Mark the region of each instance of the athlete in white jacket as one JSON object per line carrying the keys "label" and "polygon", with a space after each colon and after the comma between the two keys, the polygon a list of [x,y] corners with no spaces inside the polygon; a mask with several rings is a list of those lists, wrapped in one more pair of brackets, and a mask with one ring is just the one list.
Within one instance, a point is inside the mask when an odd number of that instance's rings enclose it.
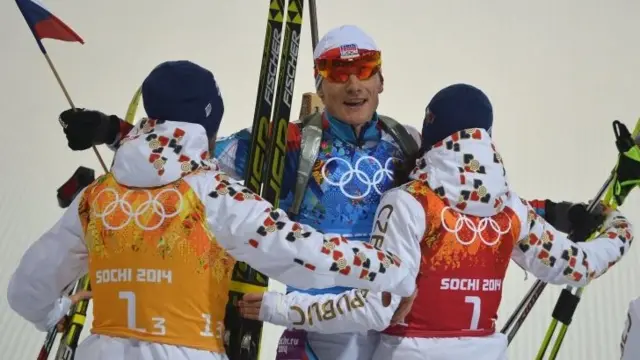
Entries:
{"label": "athlete in white jacket", "polygon": [[640,359],[640,297],[633,300],[629,303],[629,306],[622,335],[620,346],[621,350],[621,356],[620,360],[633,360]]}
{"label": "athlete in white jacket", "polygon": [[417,292],[412,299],[414,305],[392,320],[401,298],[366,290],[354,290],[335,295],[330,294],[313,296],[297,292],[286,295],[270,292],[261,297],[249,294],[240,309],[247,317],[261,319],[290,328],[329,333],[375,329],[384,333],[373,358],[377,360],[401,359],[456,360],[461,359],[494,360],[506,359],[507,339],[495,330],[504,277],[511,259],[544,282],[580,287],[603,274],[627,252],[633,237],[630,224],[619,212],[610,211],[606,217],[603,234],[589,243],[574,243],[546,222],[510,188],[502,161],[491,139],[492,109],[488,99],[479,89],[459,83],[441,90],[429,104],[422,133],[425,152],[418,160],[407,184],[384,194],[378,209],[372,237],[374,243],[398,254],[416,273]]}
{"label": "athlete in white jacket", "polygon": [[[630,302],[629,305],[620,344],[621,354],[621,360],[633,360],[640,359],[640,296]],[[635,140],[636,144],[640,144],[640,135]]]}
{"label": "athlete in white jacket", "polygon": [[94,320],[90,336],[80,344],[75,359],[173,359],[226,359],[223,343],[224,319],[231,273],[236,260],[243,261],[270,277],[301,288],[347,286],[387,290],[403,295],[410,295],[415,289],[414,277],[395,255],[378,250],[366,242],[353,243],[338,236],[318,233],[312,228],[290,221],[285,214],[225,175],[209,157],[223,113],[222,100],[212,73],[188,61],[166,62],[155,68],[145,80],[142,87],[145,110],[152,119],[143,119],[123,140],[116,154],[112,169],[82,191],[55,225],[30,246],[10,280],[7,297],[11,308],[42,331],[50,330],[68,311],[72,301],[63,295],[63,289],[83,275],[89,273],[92,290]]}

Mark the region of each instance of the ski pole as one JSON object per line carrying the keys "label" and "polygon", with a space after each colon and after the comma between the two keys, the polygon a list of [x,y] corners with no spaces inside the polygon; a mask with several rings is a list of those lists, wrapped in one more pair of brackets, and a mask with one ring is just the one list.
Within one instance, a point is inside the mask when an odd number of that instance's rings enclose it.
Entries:
{"label": "ski pole", "polygon": [[[528,316],[533,307],[548,284],[540,280],[536,280],[528,292],[515,310],[505,324],[501,332],[507,335],[509,345]],[[606,182],[603,185],[594,198],[588,206],[586,211],[590,212],[594,210],[598,202],[603,196],[613,180],[613,175],[610,175]],[[569,239],[574,240],[570,234]],[[510,331],[509,329],[513,324],[513,327]]]}
{"label": "ski pole", "polygon": [[[316,0],[309,0],[309,7],[310,21],[311,29],[310,27],[312,46],[312,54],[313,54],[317,45],[318,41],[318,34],[317,11]],[[316,89],[318,89],[322,78],[320,75],[317,75],[314,80]]]}
{"label": "ski pole", "polygon": [[[509,345],[517,333],[520,327],[526,318],[544,290],[547,284],[540,280],[537,280],[527,293],[516,309],[509,318],[503,327],[501,333],[507,334]],[[615,177],[616,168],[612,169],[611,174],[603,186],[599,191],[596,197],[599,200],[607,190],[611,191]],[[638,138],[640,131],[640,119],[639,119],[633,134],[634,137]],[[614,127],[618,124],[626,129],[622,124],[616,121],[614,123]],[[588,209],[596,203],[592,199],[592,203],[590,203]],[[637,139],[635,143],[640,143]],[[512,325],[513,329],[509,330]],[[616,136],[620,137],[617,133]]]}
{"label": "ski pole", "polygon": [[[57,326],[52,327],[47,333],[47,335],[38,355],[37,360],[46,360],[49,356],[57,335],[59,331]],[[66,292],[67,296],[71,296],[75,292],[75,288],[78,286],[79,282],[74,283],[70,284],[70,289]]]}
{"label": "ski pole", "polygon": [[[558,317],[564,318],[560,309],[565,303],[569,309],[572,295],[570,291],[571,287],[567,287],[567,289],[563,289],[559,298],[553,311],[553,318],[541,345],[541,347],[535,359],[541,359],[545,352],[549,344],[551,338],[557,326]],[[614,175],[611,174],[602,188],[601,188],[596,196],[588,206],[586,210],[590,213],[593,212],[596,206],[614,180]],[[574,239],[569,235],[569,239],[576,241],[584,241],[587,239]],[[509,334],[512,339],[515,335],[515,331],[513,334]],[[576,308],[574,307],[571,313],[572,315]],[[568,321],[570,322],[571,314]],[[575,306],[578,304],[575,301]],[[539,279],[538,281],[542,283]]]}
{"label": "ski pole", "polygon": [[[615,209],[622,204],[631,190],[640,184],[640,149],[635,140],[640,132],[640,121],[639,119],[632,135],[624,125],[618,121],[614,121],[614,131],[616,134],[616,144],[620,153],[618,162],[611,175],[612,183],[608,188],[604,200],[604,204],[613,209]],[[573,294],[574,287],[568,286],[562,290],[552,313],[552,319],[536,357],[536,360],[541,360],[546,352],[552,338],[559,321],[562,325],[550,353],[549,359],[552,360],[556,359],[580,300],[585,287],[577,288]],[[626,165],[624,179],[620,179],[620,166]],[[613,193],[621,193],[623,185],[628,187],[629,190],[621,196]],[[635,166],[635,172],[628,167],[632,165]],[[631,172],[636,178],[628,178]],[[627,159],[632,160],[625,163],[627,164],[620,164]],[[634,149],[635,153],[631,154]]]}
{"label": "ski pole", "polygon": [[515,335],[537,301],[547,284],[547,283],[537,280],[522,300],[516,309],[512,314],[503,327],[500,333],[506,334],[510,327],[513,325],[513,327],[507,336],[508,344],[510,344]]}
{"label": "ski pole", "polygon": [[316,1],[314,0],[309,0],[309,6],[310,22],[311,28],[312,48],[312,52],[314,51],[316,46],[318,42],[318,29],[317,14],[317,10]]}

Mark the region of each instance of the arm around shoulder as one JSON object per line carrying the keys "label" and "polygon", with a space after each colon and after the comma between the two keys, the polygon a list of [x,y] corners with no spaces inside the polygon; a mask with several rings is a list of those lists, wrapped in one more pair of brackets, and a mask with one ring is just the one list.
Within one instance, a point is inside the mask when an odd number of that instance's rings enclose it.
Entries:
{"label": "arm around shoulder", "polygon": [[408,295],[412,293],[415,284],[411,285],[407,283],[408,270],[397,256],[389,252],[380,250],[367,243],[349,241],[338,235],[323,234],[310,227],[290,220],[282,210],[273,208],[271,204],[231,179],[222,172],[210,171],[192,179],[202,184],[191,184],[201,189],[200,194],[202,200],[205,204],[208,223],[219,244],[238,260],[246,262],[257,270],[286,284],[304,289],[343,286],[393,292],[399,295]]}
{"label": "arm around shoulder", "polygon": [[260,319],[274,324],[284,326],[290,329],[297,329],[321,333],[365,332],[370,330],[381,331],[387,328],[400,301],[400,297],[386,292],[372,292],[361,289],[353,289],[339,294],[323,294],[315,295],[296,292],[285,294],[270,292],[265,293],[260,312]]}
{"label": "arm around shoulder", "polygon": [[[262,320],[291,328],[323,333],[363,332],[370,330],[381,331],[388,327],[401,300],[399,296],[383,292],[374,292],[358,289],[354,289],[338,294],[326,294],[314,295],[297,292],[285,294],[270,292],[265,294],[260,313]],[[408,267],[410,274],[407,280],[415,282],[421,256],[420,241],[425,230],[425,215],[419,203],[411,195],[400,189],[385,193],[377,211],[372,232],[371,242],[383,249],[399,254],[403,261],[403,265]]]}

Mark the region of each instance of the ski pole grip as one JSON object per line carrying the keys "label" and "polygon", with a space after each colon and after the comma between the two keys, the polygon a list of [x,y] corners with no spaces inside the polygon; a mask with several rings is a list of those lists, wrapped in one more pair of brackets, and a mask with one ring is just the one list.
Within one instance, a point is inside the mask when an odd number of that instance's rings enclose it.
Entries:
{"label": "ski pole grip", "polygon": [[560,295],[552,313],[552,317],[562,323],[568,326],[572,322],[572,318],[578,305],[580,301],[580,297],[574,294],[569,290],[563,289]]}
{"label": "ski pole grip", "polygon": [[613,122],[614,131],[616,138],[616,146],[619,152],[624,153],[630,150],[634,146],[636,145],[636,141],[632,136],[625,124],[617,120]]}

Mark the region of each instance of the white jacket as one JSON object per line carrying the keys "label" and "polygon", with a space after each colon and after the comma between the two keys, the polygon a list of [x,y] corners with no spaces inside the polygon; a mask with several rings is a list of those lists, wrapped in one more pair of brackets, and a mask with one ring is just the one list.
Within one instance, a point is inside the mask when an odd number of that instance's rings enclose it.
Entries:
{"label": "white jacket", "polygon": [[[415,287],[408,270],[394,254],[377,250],[368,244],[347,241],[336,235],[319,233],[312,228],[290,221],[282,210],[273,210],[271,205],[219,171],[216,162],[207,160],[208,141],[204,129],[198,125],[169,121],[157,123],[143,120],[127,136],[116,154],[111,172],[119,185],[144,193],[146,188],[161,187],[171,192],[175,182],[182,178],[196,195],[193,201],[203,203],[206,225],[215,236],[214,240],[237,260],[246,262],[255,269],[274,279],[301,288],[320,288],[338,286],[368,288],[378,291],[389,291],[402,295],[412,294]],[[79,210],[84,194],[84,190],[76,198],[55,225],[32,244],[22,258],[10,281],[7,293],[8,301],[11,308],[42,331],[50,330],[69,309],[71,301],[63,295],[64,288],[87,272],[90,255]],[[137,339],[124,339],[101,335],[93,335],[79,346],[76,359],[138,358],[145,359],[222,359],[226,355],[165,344],[148,343]],[[171,216],[162,203],[156,199],[137,208],[122,197],[112,201],[112,210],[117,207],[129,216],[126,221],[139,223],[138,212],[151,209],[161,212],[161,221]],[[362,264],[353,262],[356,254],[369,258],[371,271],[378,272],[376,277],[361,277]],[[213,288],[211,296],[228,293],[228,288]],[[92,288],[95,296],[98,286],[92,276]],[[110,174],[97,179],[92,185],[108,179]],[[176,137],[176,130],[181,130],[185,133]],[[191,295],[187,292],[179,295],[186,297]],[[167,142],[171,138],[178,142]]]}
{"label": "white jacket", "polygon": [[627,315],[625,322],[620,344],[621,352],[621,356],[620,360],[633,360],[640,359],[640,297],[631,301],[629,304]]}
{"label": "white jacket", "polygon": [[[510,207],[518,216],[522,225],[519,240],[514,246],[511,258],[520,266],[541,280],[553,284],[581,287],[603,274],[628,251],[632,238],[632,229],[627,220],[616,210],[606,218],[602,235],[587,243],[574,243],[537,215],[531,206],[517,196],[510,188],[501,162],[492,162],[494,151],[489,136],[483,131],[482,139],[459,140],[460,151],[455,151],[444,146],[433,149],[425,154],[412,174],[412,179],[426,181],[431,189],[441,187],[452,208],[460,199],[460,171],[464,154],[471,154],[487,168],[484,175],[473,172],[465,172],[466,184],[472,184],[474,178],[480,178],[490,194],[497,196],[503,203],[498,209],[493,203],[469,202],[463,213],[478,216],[491,216],[504,207]],[[372,329],[381,331],[387,328],[400,300],[398,296],[393,296],[390,306],[383,305],[381,293],[356,289],[341,294],[311,295],[293,292],[286,295],[273,292],[266,292],[260,313],[260,319],[285,327],[325,333],[362,332]],[[426,231],[427,217],[435,214],[426,214],[422,205],[402,187],[386,192],[379,206],[372,238],[384,239],[383,247],[401,257],[414,275],[421,261],[421,242]],[[478,359],[480,353],[488,359],[500,359],[506,355],[506,340],[498,334],[484,338],[466,338],[463,345],[454,338],[440,339],[414,338],[401,340],[384,334],[375,359],[421,359],[411,354],[421,354],[437,360],[468,358]],[[542,241],[536,242],[532,239],[541,239],[546,233],[551,241],[548,252]],[[575,251],[575,257],[570,260],[562,257],[565,251]],[[569,265],[574,272],[569,277],[563,273]],[[555,257],[555,262],[548,262],[548,257]],[[486,345],[494,350],[487,350]]]}

